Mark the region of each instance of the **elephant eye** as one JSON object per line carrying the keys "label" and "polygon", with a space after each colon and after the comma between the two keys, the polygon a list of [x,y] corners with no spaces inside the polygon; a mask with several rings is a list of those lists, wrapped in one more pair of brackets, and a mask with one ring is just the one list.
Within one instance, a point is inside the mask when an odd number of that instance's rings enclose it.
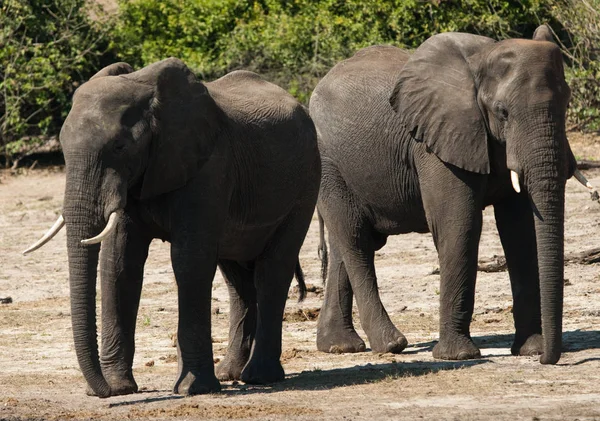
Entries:
{"label": "elephant eye", "polygon": [[498,101],[494,101],[494,113],[497,119],[503,122],[507,121],[508,117],[508,111],[504,104]]}
{"label": "elephant eye", "polygon": [[124,151],[125,147],[125,143],[121,142],[115,142],[114,147],[113,145],[113,150],[117,153],[121,153]]}

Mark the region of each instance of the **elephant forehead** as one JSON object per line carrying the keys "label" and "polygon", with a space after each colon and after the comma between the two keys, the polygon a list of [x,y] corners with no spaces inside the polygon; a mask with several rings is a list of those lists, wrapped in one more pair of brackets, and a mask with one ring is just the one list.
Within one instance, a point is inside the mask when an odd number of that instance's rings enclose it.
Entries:
{"label": "elephant forehead", "polygon": [[133,126],[142,119],[145,112],[147,112],[152,95],[152,91],[148,89],[134,89],[133,83],[108,81],[102,79],[114,79],[119,77],[109,77],[91,81],[79,88],[73,100],[73,106],[65,123],[66,129],[84,129],[88,130],[99,129],[105,131],[107,135],[116,134],[123,128]]}
{"label": "elephant forehead", "polygon": [[519,39],[501,41],[490,53],[488,57],[488,62],[493,65],[507,65],[509,64],[516,67],[533,69],[543,67],[555,68],[557,70],[562,70],[562,58],[559,47],[550,42]]}
{"label": "elephant forehead", "polygon": [[99,112],[105,115],[123,113],[130,108],[147,103],[153,95],[153,89],[147,85],[133,82],[119,76],[111,76],[92,80],[84,84],[77,90],[73,100],[73,110],[79,110],[91,112]]}

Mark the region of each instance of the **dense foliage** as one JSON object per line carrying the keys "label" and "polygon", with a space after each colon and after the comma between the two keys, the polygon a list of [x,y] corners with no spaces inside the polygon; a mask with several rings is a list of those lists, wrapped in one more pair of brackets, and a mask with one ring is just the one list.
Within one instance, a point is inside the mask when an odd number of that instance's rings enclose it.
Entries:
{"label": "dense foliage", "polygon": [[0,4],[0,145],[10,156],[29,144],[36,143],[42,135],[56,134],[69,109],[71,96],[78,85],[89,78],[97,68],[110,59],[105,53],[108,43],[105,37],[107,31],[90,18],[90,8],[85,8],[86,0],[2,0]]}
{"label": "dense foliage", "polygon": [[121,1],[121,17],[119,27],[119,43],[123,57],[139,67],[170,55],[181,57],[198,73],[208,79],[217,77],[237,68],[244,68],[256,71],[287,88],[301,100],[306,101],[317,80],[327,72],[329,68],[358,49],[372,44],[385,43],[413,49],[434,33],[453,31],[473,32],[499,39],[523,35],[530,36],[540,21],[553,21],[548,0],[478,0],[427,2],[420,0],[265,0],[200,0],[190,1],[170,0],[159,2],[152,0]]}
{"label": "dense foliage", "polygon": [[566,70],[568,82],[572,91],[572,98],[569,110],[569,118],[573,128],[585,128],[589,130],[600,130],[600,0],[562,0],[552,8],[552,14],[569,30],[564,32],[565,41],[562,45],[564,54],[569,65]]}
{"label": "dense foliage", "polygon": [[76,86],[108,62],[119,59],[140,67],[169,56],[181,57],[202,79],[211,80],[239,67],[254,70],[287,89],[302,101],[306,102],[314,85],[335,63],[367,45],[385,43],[413,49],[432,34],[447,31],[464,31],[497,38],[530,37],[539,23],[548,22],[562,44],[568,66],[567,73],[573,92],[570,111],[570,125],[595,129],[600,128],[600,62],[597,55],[600,35],[600,0],[250,0],[120,0],[118,12],[105,18],[96,10],[91,12],[89,0],[0,0],[0,143],[10,152],[17,150],[23,142],[43,135],[56,134],[68,109],[71,95]]}

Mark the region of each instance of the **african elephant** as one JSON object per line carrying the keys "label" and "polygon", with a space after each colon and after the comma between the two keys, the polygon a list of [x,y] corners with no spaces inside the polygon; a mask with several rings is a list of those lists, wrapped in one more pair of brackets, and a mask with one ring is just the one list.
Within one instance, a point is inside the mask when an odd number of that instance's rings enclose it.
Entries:
{"label": "african elephant", "polygon": [[[135,328],[143,277],[143,270],[152,238],[171,242],[171,257],[178,290],[179,319],[177,332],[179,372],[174,391],[183,395],[218,391],[221,387],[215,375],[211,339],[211,287],[217,265],[225,276],[230,295],[230,325],[228,353],[217,369],[219,379],[241,379],[249,383],[267,383],[284,379],[284,372],[280,362],[283,312],[293,273],[302,281],[298,255],[315,208],[320,177],[320,162],[315,129],[306,109],[282,89],[247,71],[236,71],[210,83],[201,83],[181,60],[170,58],[135,71],[125,62],[107,66],[75,92],[72,108],[61,130],[60,139],[66,163],[66,185],[63,214],[41,243],[45,242],[66,223],[73,335],[79,364],[92,393],[102,397],[136,392],[137,386],[132,373]],[[96,337],[95,289],[99,259],[102,290],[102,346],[99,358]]]}
{"label": "african elephant", "polygon": [[[373,253],[384,246],[388,236],[409,232],[432,233],[440,261],[440,338],[433,350],[434,358],[456,360],[476,358],[481,354],[470,335],[483,207],[493,204],[499,233],[507,259],[514,303],[515,337],[511,352],[516,355],[542,354],[541,363],[554,365],[560,357],[562,332],[564,200],[565,181],[576,171],[576,164],[565,135],[565,114],[571,91],[565,81],[561,54],[546,26],[539,27],[532,40],[514,39],[497,42],[485,37],[462,33],[446,33],[432,36],[411,54],[392,46],[374,46],[358,51],[354,56],[336,65],[319,83],[310,100],[310,113],[316,126],[322,161],[322,177],[317,209],[329,233],[329,271],[325,257],[326,291],[318,323],[317,348],[325,352],[358,352],[366,347],[352,325],[352,299],[355,294],[361,321],[373,351],[400,353],[408,342],[394,326],[379,298]],[[321,233],[320,254],[327,250]]]}

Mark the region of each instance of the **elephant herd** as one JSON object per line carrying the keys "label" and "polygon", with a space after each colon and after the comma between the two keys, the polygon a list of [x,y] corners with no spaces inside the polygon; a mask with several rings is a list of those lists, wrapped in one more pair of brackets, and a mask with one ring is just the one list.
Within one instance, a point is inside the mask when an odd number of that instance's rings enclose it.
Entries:
{"label": "elephant herd", "polygon": [[[320,225],[320,247],[326,290],[316,332],[317,349],[326,352],[358,352],[367,349],[351,322],[354,297],[372,351],[400,353],[408,343],[391,321],[379,297],[374,260],[375,251],[383,247],[389,235],[413,232],[432,232],[440,263],[440,338],[432,353],[435,358],[454,360],[479,358],[480,352],[470,336],[483,208],[493,204],[499,236],[506,255],[514,302],[515,337],[511,352],[515,355],[540,355],[541,364],[555,364],[561,356],[565,181],[573,175],[582,180],[565,134],[565,116],[570,94],[564,75],[562,57],[546,26],[540,26],[531,40],[515,39],[500,41],[465,33],[435,34],[412,53],[392,46],[370,46],[334,66],[315,88],[307,110],[284,90],[247,71],[235,71],[215,81],[203,84],[179,59],[169,58],[136,71],[125,63],[110,64],[78,89],[59,136],[67,167],[63,213],[47,234],[24,253],[40,248],[66,224],[73,336],[77,358],[91,395],[105,397],[137,392],[138,388],[132,372],[137,314],[150,242],[157,238],[170,242],[172,264],[177,284],[179,313],[177,333],[179,368],[173,392],[188,395],[220,391],[219,379],[264,384],[285,379],[281,362],[283,313],[290,284],[295,275],[302,296],[306,289],[298,256],[316,206]],[[230,299],[230,327],[227,354],[215,370],[211,339],[211,288],[217,266],[226,280]],[[95,298],[98,269],[102,294],[102,331],[100,352],[97,341]],[[328,231],[329,248],[324,241],[324,226]]]}

